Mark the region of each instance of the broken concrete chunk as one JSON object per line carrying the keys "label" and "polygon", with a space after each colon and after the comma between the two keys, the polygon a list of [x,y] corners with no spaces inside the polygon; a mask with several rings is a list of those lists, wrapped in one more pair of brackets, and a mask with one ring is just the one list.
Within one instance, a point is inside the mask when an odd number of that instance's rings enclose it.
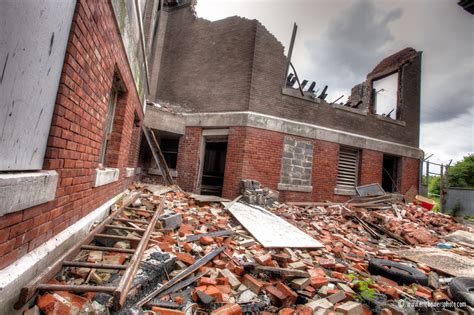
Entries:
{"label": "broken concrete chunk", "polygon": [[237,303],[248,303],[252,301],[253,299],[257,297],[257,295],[250,290],[246,289],[248,290],[243,291],[240,295],[237,301]]}
{"label": "broken concrete chunk", "polygon": [[314,311],[320,308],[324,309],[328,309],[333,307],[333,304],[326,299],[324,298],[325,299],[320,299],[311,301],[305,304],[305,306],[307,306],[311,308]]}
{"label": "broken concrete chunk", "polygon": [[169,213],[159,217],[159,219],[162,223],[163,224],[163,228],[168,229],[175,230],[173,229],[179,228],[182,222],[182,215],[178,213]]}
{"label": "broken concrete chunk", "polygon": [[297,279],[293,279],[290,283],[290,286],[295,289],[299,290],[303,290],[304,289],[311,283],[311,279],[309,278],[295,278]]}
{"label": "broken concrete chunk", "polygon": [[300,270],[306,270],[306,264],[304,262],[298,261],[297,262],[291,263],[289,265],[290,268]]}
{"label": "broken concrete chunk", "polygon": [[363,309],[362,304],[353,301],[349,301],[341,305],[336,308],[336,312],[338,312],[347,315],[357,315],[361,314]]}
{"label": "broken concrete chunk", "polygon": [[227,278],[230,285],[234,290],[238,288],[241,284],[241,283],[234,274],[227,269],[221,269],[223,270],[219,270],[219,272],[223,277]]}
{"label": "broken concrete chunk", "polygon": [[339,303],[339,302],[343,301],[346,297],[344,291],[338,291],[338,292],[328,296],[327,299],[327,300],[333,304]]}

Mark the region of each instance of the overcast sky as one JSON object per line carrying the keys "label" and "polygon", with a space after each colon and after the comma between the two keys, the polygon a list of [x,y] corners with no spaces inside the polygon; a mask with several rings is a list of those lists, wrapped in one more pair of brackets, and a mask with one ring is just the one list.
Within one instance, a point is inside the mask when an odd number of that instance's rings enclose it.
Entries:
{"label": "overcast sky", "polygon": [[318,86],[329,84],[327,100],[332,101],[344,94],[345,102],[352,86],[365,80],[366,74],[370,72],[380,60],[406,47],[422,50],[421,132],[420,139],[422,148],[426,154],[435,154],[431,161],[439,162],[456,161],[469,153],[474,153],[473,117],[474,111],[474,17],[457,5],[458,0],[294,0],[198,0],[197,9],[198,16],[212,21],[235,15],[258,20],[285,46],[285,53],[289,45],[293,23],[297,22],[298,30],[292,60],[300,77],[317,82]]}

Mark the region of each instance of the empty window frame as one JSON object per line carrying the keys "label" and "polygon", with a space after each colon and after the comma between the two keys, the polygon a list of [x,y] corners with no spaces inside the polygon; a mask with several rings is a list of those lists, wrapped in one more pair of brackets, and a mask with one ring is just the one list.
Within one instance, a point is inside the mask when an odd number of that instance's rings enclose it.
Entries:
{"label": "empty window frame", "polygon": [[105,166],[106,155],[107,149],[110,143],[114,120],[118,94],[118,88],[114,85],[110,93],[108,108],[106,121],[105,123],[103,141],[99,156],[99,163]]}
{"label": "empty window frame", "polygon": [[168,168],[171,169],[175,170],[176,169],[178,153],[179,143],[179,138],[160,138],[160,148],[167,164]]}
{"label": "empty window frame", "polygon": [[393,119],[399,119],[398,107],[398,92],[399,76],[398,72],[392,74],[382,78],[372,81],[373,95],[373,105],[375,114]]}
{"label": "empty window frame", "polygon": [[342,189],[353,190],[357,185],[358,181],[359,159],[359,150],[357,149],[345,147],[341,147],[339,153],[338,170],[336,184],[336,188]]}

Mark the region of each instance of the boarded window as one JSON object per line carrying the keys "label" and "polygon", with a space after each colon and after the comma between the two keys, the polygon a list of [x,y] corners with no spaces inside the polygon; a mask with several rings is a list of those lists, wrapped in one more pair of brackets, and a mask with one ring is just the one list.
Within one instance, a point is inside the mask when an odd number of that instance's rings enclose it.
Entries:
{"label": "boarded window", "polygon": [[353,189],[357,186],[358,180],[359,156],[359,150],[351,148],[341,147],[339,152],[338,171],[336,184],[337,188],[346,189]]}
{"label": "boarded window", "polygon": [[397,107],[398,101],[397,102],[398,84],[398,72],[380,79],[373,81],[374,97],[374,112],[379,115],[394,119],[398,119]]}

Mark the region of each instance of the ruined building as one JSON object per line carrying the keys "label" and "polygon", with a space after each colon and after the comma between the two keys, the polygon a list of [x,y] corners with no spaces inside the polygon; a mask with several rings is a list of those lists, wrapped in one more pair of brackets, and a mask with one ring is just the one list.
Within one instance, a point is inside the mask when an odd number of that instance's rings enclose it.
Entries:
{"label": "ruined building", "polygon": [[[196,18],[190,5],[181,1],[65,0],[60,2],[8,1],[1,3],[0,80],[0,309],[8,311],[17,298],[20,288],[62,255],[88,232],[92,224],[103,217],[135,178],[160,181],[160,174],[141,135],[142,122],[156,131],[167,163],[178,183],[185,191],[234,197],[238,195],[240,179],[252,178],[279,192],[281,201],[337,200],[350,198],[356,185],[380,182],[386,191],[405,192],[412,187],[417,188],[421,152],[419,148],[420,78],[421,53],[409,48],[381,61],[367,77],[366,81],[354,87],[348,104],[328,104],[321,95],[305,89],[303,95],[286,80],[286,61],[282,44],[257,21],[234,17],[214,22]],[[386,90],[396,91],[390,117],[380,96]]]}
{"label": "ruined building", "polygon": [[[279,191],[281,201],[294,201],[344,200],[355,194],[355,186],[379,182],[386,191],[404,193],[411,188],[418,189],[419,163],[422,152],[419,148],[421,52],[407,48],[381,61],[367,76],[366,81],[354,87],[348,104],[330,104],[324,100],[325,95],[305,88],[303,93],[286,83],[286,58],[282,44],[259,22],[235,16],[213,22],[194,17],[189,5],[165,5],[161,13],[154,45],[150,55],[151,78],[149,99],[158,104],[148,104],[144,123],[158,132],[165,157],[177,182],[184,190],[205,194],[220,194],[231,199],[239,194],[240,179],[256,179],[266,186]],[[146,147],[142,147],[142,166],[149,179],[158,180],[160,173]]]}
{"label": "ruined building", "polygon": [[[67,0],[63,1],[4,1],[0,3],[1,38],[0,43],[1,76],[0,83],[0,310],[12,315],[11,307],[21,287],[60,256],[86,234],[93,222],[103,217],[134,179],[138,157],[141,123],[143,119],[148,80],[144,50],[146,44],[142,24],[144,9],[133,1],[112,1]],[[146,5],[157,6],[159,1],[148,0]]]}

